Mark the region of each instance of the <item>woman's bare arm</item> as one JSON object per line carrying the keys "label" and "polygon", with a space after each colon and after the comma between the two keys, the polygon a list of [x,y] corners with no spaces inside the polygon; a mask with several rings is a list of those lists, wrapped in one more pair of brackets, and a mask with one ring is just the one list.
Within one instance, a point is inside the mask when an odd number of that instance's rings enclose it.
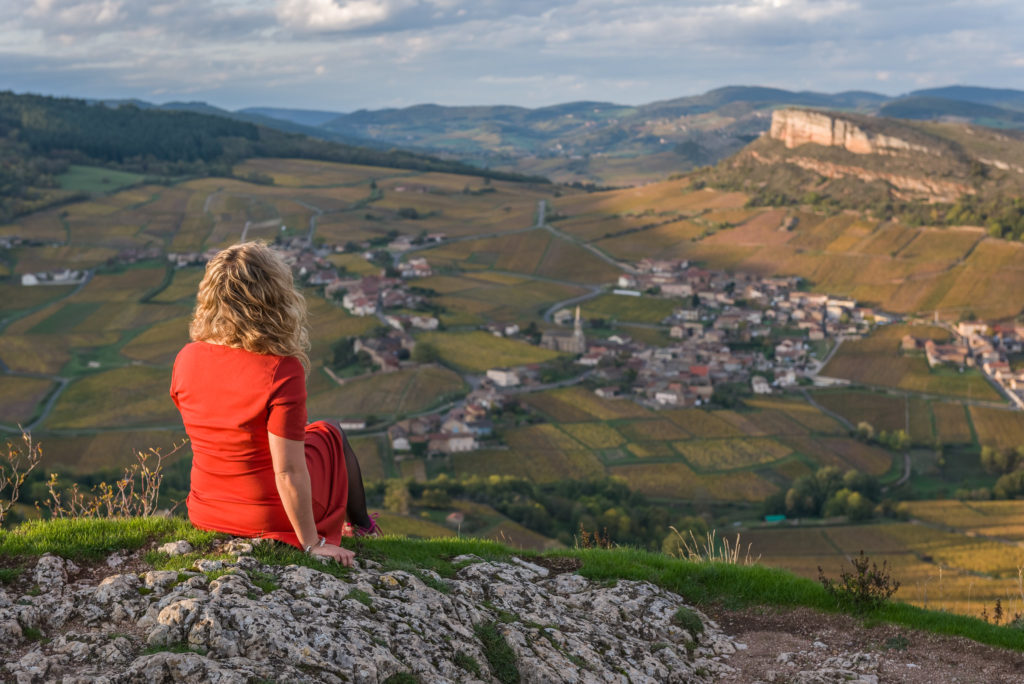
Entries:
{"label": "woman's bare arm", "polygon": [[347,549],[329,544],[322,546],[318,546],[319,537],[313,516],[310,479],[305,459],[304,441],[286,439],[268,431],[269,446],[275,473],[276,486],[287,516],[300,542],[303,547],[312,546],[312,554],[320,556],[326,556],[350,566],[355,554]]}

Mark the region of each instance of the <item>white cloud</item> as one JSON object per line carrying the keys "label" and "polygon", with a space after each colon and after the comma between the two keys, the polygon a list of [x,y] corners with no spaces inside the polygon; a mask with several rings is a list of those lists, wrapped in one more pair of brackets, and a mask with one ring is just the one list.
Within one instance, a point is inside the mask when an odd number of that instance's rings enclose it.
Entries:
{"label": "white cloud", "polygon": [[285,24],[292,27],[317,31],[343,31],[372,26],[391,18],[396,10],[407,3],[383,0],[282,0],[278,3],[277,16]]}
{"label": "white cloud", "polygon": [[897,93],[926,84],[961,83],[1024,88],[1018,28],[1024,21],[1024,4],[1016,0],[599,0],[0,0],[0,88],[73,94],[205,99],[223,106],[270,104],[282,98],[288,105],[337,109],[433,102],[448,104],[501,103],[540,105],[578,98],[638,103],[690,94],[726,84],[756,84],[827,91],[885,88]]}

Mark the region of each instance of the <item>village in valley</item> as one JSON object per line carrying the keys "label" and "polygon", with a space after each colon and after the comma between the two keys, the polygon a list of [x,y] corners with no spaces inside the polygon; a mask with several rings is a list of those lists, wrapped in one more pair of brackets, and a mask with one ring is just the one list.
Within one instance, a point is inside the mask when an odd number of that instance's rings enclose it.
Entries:
{"label": "village in valley", "polygon": [[[563,365],[558,383],[544,382],[544,364],[489,368],[483,375],[466,375],[472,391],[445,410],[403,419],[387,427],[387,436],[395,458],[464,452],[501,443],[493,418],[520,394],[582,383],[601,398],[632,401],[651,409],[700,407],[729,394],[767,395],[805,386],[825,387],[849,385],[849,380],[820,374],[827,360],[843,341],[862,339],[876,327],[899,321],[897,316],[860,304],[851,298],[810,292],[801,277],[770,277],[705,269],[684,260],[643,258],[598,292],[622,298],[662,298],[678,303],[656,327],[666,331],[672,343],[661,345],[640,341],[614,327],[614,321],[586,317],[586,303],[555,309],[543,329],[535,324],[524,330],[517,323],[490,323],[480,327],[492,335],[531,343],[573,359],[569,373]],[[414,283],[435,274],[426,258],[409,253],[446,242],[444,232],[411,237],[398,236],[387,242],[328,245],[305,236],[279,237],[273,242],[304,287],[322,288],[323,296],[357,317],[374,316],[382,323],[370,334],[343,343],[363,362],[361,374],[388,373],[415,366],[416,332],[443,329],[430,298],[433,292]],[[942,343],[906,334],[900,342],[901,354],[924,354],[930,367],[977,368],[1016,406],[1024,409],[1024,371],[1012,369],[1007,357],[1024,349],[1024,326],[967,321],[946,325],[954,339]],[[66,270],[23,275],[22,286],[85,283],[91,272]],[[376,273],[357,275],[331,264],[329,256],[352,251],[381,269]],[[218,251],[214,247],[203,252],[169,253],[166,258],[176,269],[202,265]],[[153,254],[127,250],[114,257],[108,267],[153,258]],[[373,427],[362,417],[342,418],[343,428],[357,432]],[[341,386],[348,381],[326,365],[325,372]]]}
{"label": "village in valley", "polygon": [[[672,340],[666,347],[642,342],[585,316],[586,304],[556,309],[544,331],[534,325],[525,330],[515,323],[483,325],[491,335],[523,340],[572,358],[574,369],[558,383],[545,382],[543,364],[490,368],[483,375],[466,377],[473,390],[446,410],[407,418],[388,427],[387,433],[395,458],[471,451],[499,440],[493,417],[519,394],[582,382],[601,398],[636,402],[651,409],[698,407],[710,404],[715,393],[727,387],[754,394],[772,394],[803,384],[846,384],[818,375],[828,353],[842,339],[857,339],[895,318],[847,298],[807,292],[798,277],[768,277],[703,269],[684,260],[645,259],[633,266],[601,292],[624,298],[663,298],[679,304],[660,324]],[[275,242],[303,285],[322,288],[325,296],[356,316],[376,316],[382,324],[375,334],[352,340],[352,353],[363,355],[370,372],[390,373],[414,365],[415,330],[437,331],[440,321],[431,313],[430,290],[416,287],[415,280],[433,275],[426,257],[403,258],[415,245],[405,237],[375,252],[367,244],[342,246],[314,245],[307,238],[295,237]],[[339,271],[326,257],[356,247],[369,262],[383,264],[379,274],[356,276]],[[169,255],[176,266],[205,262],[211,254]],[[344,429],[358,431],[371,427],[363,417],[342,420]],[[426,237],[432,245],[444,242],[443,233]],[[327,369],[334,380],[342,385],[348,380]]]}

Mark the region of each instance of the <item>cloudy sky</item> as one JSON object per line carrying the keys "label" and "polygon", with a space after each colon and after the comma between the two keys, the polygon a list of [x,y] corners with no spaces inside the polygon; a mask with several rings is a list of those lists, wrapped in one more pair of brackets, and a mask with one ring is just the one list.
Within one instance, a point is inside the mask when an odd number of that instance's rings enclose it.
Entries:
{"label": "cloudy sky", "polygon": [[450,0],[1,0],[0,5],[0,89],[88,97],[133,97],[151,101],[200,100],[231,109],[257,105],[346,111],[423,103],[544,105],[584,99],[634,104],[698,93],[727,84],[760,85],[831,92],[858,89],[894,94],[921,88],[958,83],[1024,89],[1023,1],[1017,0]]}

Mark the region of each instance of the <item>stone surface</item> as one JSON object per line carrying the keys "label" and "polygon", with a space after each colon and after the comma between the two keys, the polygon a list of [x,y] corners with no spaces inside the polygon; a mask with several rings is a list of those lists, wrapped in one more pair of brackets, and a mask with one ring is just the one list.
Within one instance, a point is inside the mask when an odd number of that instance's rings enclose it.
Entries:
{"label": "stone surface", "polygon": [[194,549],[188,541],[184,540],[179,540],[174,542],[169,542],[160,546],[157,550],[160,552],[173,556],[178,556],[192,553]]}
{"label": "stone surface", "polygon": [[[299,566],[265,566],[245,554],[235,562],[199,560],[193,565],[201,572],[149,571],[140,575],[122,572],[93,580],[68,584],[74,566],[55,556],[40,557],[31,577],[39,588],[17,599],[0,592],[0,632],[5,635],[0,649],[6,677],[19,682],[74,681],[129,682],[239,682],[260,681],[380,682],[397,673],[414,673],[422,683],[497,681],[475,630],[484,623],[493,624],[512,649],[523,681],[602,682],[701,682],[730,673],[726,655],[735,651],[735,643],[697,610],[706,630],[695,641],[672,621],[683,599],[650,583],[621,581],[614,586],[597,584],[575,574],[558,574],[519,558],[496,564],[474,557],[460,557],[461,568],[453,578],[443,578],[432,571],[387,570],[367,561],[341,579],[316,569]],[[472,674],[467,663],[475,663],[481,675]],[[263,589],[254,584],[250,574],[255,572]],[[252,551],[240,544],[237,553]]]}
{"label": "stone surface", "polygon": [[[827,638],[773,645],[768,666],[752,679],[741,664],[754,654],[700,610],[687,606],[701,621],[704,631],[695,636],[675,623],[676,612],[686,604],[682,597],[645,582],[595,583],[575,573],[557,572],[522,559],[491,563],[470,555],[453,559],[459,571],[444,579],[431,570],[389,570],[365,559],[341,578],[318,569],[299,566],[268,566],[245,554],[232,561],[200,559],[193,565],[200,570],[127,572],[128,560],[99,578],[56,556],[41,557],[16,590],[0,588],[0,680],[20,682],[240,682],[381,682],[396,674],[411,673],[423,684],[498,681],[478,632],[482,625],[492,625],[512,650],[522,682],[771,682],[876,684],[883,679],[882,656],[865,648],[838,648]],[[900,672],[916,672],[909,663]]]}

